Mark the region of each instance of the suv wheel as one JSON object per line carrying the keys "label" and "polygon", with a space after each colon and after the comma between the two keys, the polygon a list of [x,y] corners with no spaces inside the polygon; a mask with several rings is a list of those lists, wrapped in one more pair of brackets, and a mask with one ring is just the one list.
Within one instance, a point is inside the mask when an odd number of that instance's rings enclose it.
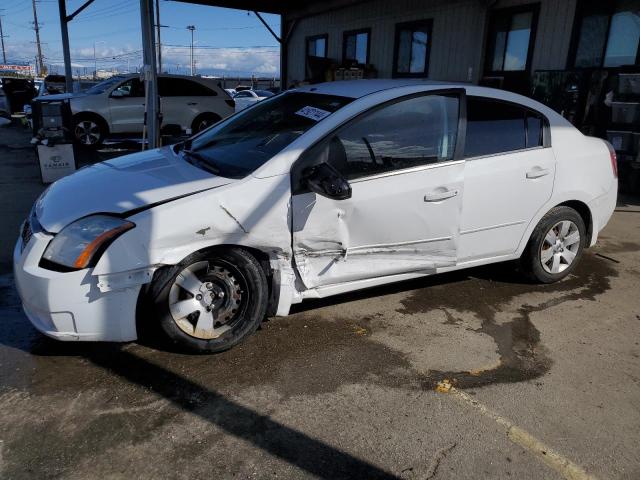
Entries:
{"label": "suv wheel", "polygon": [[205,113],[200,115],[193,121],[192,126],[192,134],[198,133],[212,125],[220,120],[220,117],[212,113]]}
{"label": "suv wheel", "polygon": [[79,115],[80,116],[75,117],[73,123],[73,133],[75,142],[85,147],[94,148],[102,144],[107,134],[107,128],[104,121],[95,117]]}

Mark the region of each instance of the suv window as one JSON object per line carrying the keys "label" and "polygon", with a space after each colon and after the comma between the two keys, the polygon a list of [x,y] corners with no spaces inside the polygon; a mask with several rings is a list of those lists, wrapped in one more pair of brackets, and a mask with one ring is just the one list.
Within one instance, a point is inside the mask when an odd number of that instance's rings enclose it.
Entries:
{"label": "suv window", "polygon": [[216,96],[217,92],[198,82],[180,78],[164,77],[159,77],[158,81],[159,93],[160,97],[192,96]]}
{"label": "suv window", "polygon": [[114,90],[112,93],[116,91],[121,92],[123,96],[134,97],[144,97],[145,94],[144,83],[137,78],[132,78],[123,83],[116,88]]}
{"label": "suv window", "polygon": [[465,158],[509,152],[543,145],[543,120],[541,116],[530,111],[523,107],[497,100],[477,97],[467,97],[467,120],[465,150]]}
{"label": "suv window", "polygon": [[383,106],[361,116],[313,149],[325,148],[328,141],[332,165],[348,179],[352,179],[454,159],[459,113],[459,97],[433,94],[409,98]]}

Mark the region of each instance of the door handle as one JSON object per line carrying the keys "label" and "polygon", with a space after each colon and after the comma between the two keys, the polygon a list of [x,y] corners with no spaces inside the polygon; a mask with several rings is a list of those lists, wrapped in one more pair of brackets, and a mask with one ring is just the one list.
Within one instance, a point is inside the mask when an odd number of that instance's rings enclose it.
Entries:
{"label": "door handle", "polygon": [[458,194],[458,190],[447,190],[442,192],[441,191],[428,194],[424,195],[424,202],[435,202],[444,200],[455,196]]}
{"label": "door handle", "polygon": [[534,169],[526,173],[526,178],[529,179],[534,179],[542,177],[548,175],[550,172],[550,170],[545,168],[546,169],[541,169],[537,168],[539,169]]}
{"label": "door handle", "polygon": [[188,103],[187,104],[187,105],[192,106],[198,105],[197,104],[197,102],[190,102]]}

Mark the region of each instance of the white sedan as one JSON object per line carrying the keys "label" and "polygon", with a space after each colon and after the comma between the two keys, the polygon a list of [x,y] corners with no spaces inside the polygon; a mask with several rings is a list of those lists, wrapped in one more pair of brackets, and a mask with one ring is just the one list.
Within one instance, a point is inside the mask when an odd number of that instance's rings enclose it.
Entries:
{"label": "white sedan", "polygon": [[233,97],[235,104],[235,111],[238,112],[258,102],[274,95],[272,92],[264,90],[243,90],[236,93]]}
{"label": "white sedan", "polygon": [[315,85],[291,90],[255,105],[178,145],[129,155],[85,168],[55,183],[37,200],[13,251],[15,279],[26,315],[43,334],[62,340],[132,341],[141,329],[160,327],[174,342],[191,351],[214,352],[230,348],[254,332],[267,315],[287,315],[292,304],[383,284],[485,264],[519,259],[524,272],[539,282],[557,282],[574,270],[585,248],[592,246],[615,209],[617,190],[616,157],[609,143],[583,135],[562,117],[534,100],[511,93],[476,86],[393,80],[366,80]]}

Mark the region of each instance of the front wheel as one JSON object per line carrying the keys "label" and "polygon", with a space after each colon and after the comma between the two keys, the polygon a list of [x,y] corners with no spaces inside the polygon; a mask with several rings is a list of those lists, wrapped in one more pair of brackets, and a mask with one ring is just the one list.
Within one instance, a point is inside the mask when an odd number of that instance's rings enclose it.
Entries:
{"label": "front wheel", "polygon": [[90,148],[96,148],[100,146],[104,140],[107,134],[107,128],[104,122],[92,116],[78,115],[80,116],[75,117],[73,123],[73,129],[74,141],[78,144]]}
{"label": "front wheel", "polygon": [[583,220],[579,213],[570,207],[560,206],[552,209],[542,218],[534,230],[521,260],[522,266],[525,271],[532,279],[542,283],[551,283],[561,280],[574,270],[580,259],[586,243],[586,228]]}
{"label": "front wheel", "polygon": [[200,115],[192,122],[192,133],[195,134],[200,132],[206,129],[210,126],[219,121],[220,121],[220,117],[212,113],[205,113]]}
{"label": "front wheel", "polygon": [[195,253],[157,278],[151,288],[154,313],[164,333],[175,343],[189,350],[197,352],[219,352],[229,349],[254,332],[260,325],[266,314],[268,291],[265,273],[256,259],[245,250],[235,248],[216,251],[212,253]]}

